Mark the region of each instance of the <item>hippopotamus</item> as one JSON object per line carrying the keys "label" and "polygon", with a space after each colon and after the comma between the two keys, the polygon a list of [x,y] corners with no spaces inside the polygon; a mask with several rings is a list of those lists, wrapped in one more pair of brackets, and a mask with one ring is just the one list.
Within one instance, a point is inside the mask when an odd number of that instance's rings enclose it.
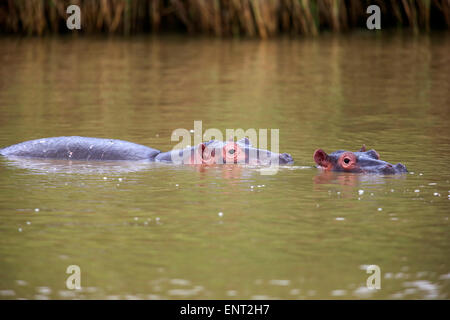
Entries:
{"label": "hippopotamus", "polygon": [[385,161],[381,160],[379,154],[373,149],[367,151],[364,144],[361,149],[357,152],[341,150],[336,151],[330,154],[328,154],[320,148],[316,150],[313,157],[319,168],[329,171],[361,173],[368,173],[391,174],[404,173],[408,172],[405,166],[400,163],[393,165]]}
{"label": "hippopotamus", "polygon": [[197,146],[174,150],[164,153],[156,149],[126,141],[114,139],[108,139],[74,136],[63,136],[31,140],[0,149],[0,154],[9,157],[17,157],[74,160],[93,160],[110,161],[114,160],[131,161],[150,161],[192,164],[227,164],[234,163],[257,164],[273,164],[275,159],[280,164],[289,164],[293,163],[292,157],[286,153],[279,154],[266,150],[254,148],[247,137],[236,142],[230,141],[225,142],[214,140],[198,144]]}
{"label": "hippopotamus", "polygon": [[254,148],[251,144],[248,138],[244,138],[236,142],[230,141],[224,142],[216,140],[212,140],[195,146],[179,150],[175,150],[159,154],[155,157],[155,161],[180,162],[187,164],[209,164],[242,163],[255,165],[266,164],[272,164],[276,161],[280,164],[292,164],[293,160],[290,154],[286,153],[274,153],[267,150]]}

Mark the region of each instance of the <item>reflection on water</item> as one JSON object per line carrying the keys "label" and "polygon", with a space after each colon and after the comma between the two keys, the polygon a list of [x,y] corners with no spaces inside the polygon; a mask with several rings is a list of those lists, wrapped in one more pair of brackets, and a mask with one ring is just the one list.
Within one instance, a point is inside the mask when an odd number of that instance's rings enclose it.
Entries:
{"label": "reflection on water", "polygon": [[16,157],[16,158],[11,157],[4,161],[6,166],[29,170],[36,174],[64,173],[71,174],[109,174],[118,175],[133,172],[148,170],[160,166],[164,167],[164,163],[159,163],[143,161],[103,161],[101,162],[73,161],[50,159],[32,159]]}
{"label": "reflection on water", "polygon": [[[360,174],[356,173],[334,172],[320,170],[314,178],[314,183],[318,185],[325,184],[323,185],[332,184],[339,184],[344,186],[355,187],[361,184],[367,183],[370,184],[382,184],[386,183],[386,180],[395,179],[406,179],[407,174],[384,175],[378,174]],[[353,190],[353,188],[350,189]]]}
{"label": "reflection on water", "polygon": [[[282,167],[275,176],[260,175],[260,167],[232,165],[212,166],[180,166],[160,163],[72,162],[29,159],[0,159],[0,298],[55,299],[89,298],[124,299],[234,298],[247,299],[280,298],[290,299],[351,298],[437,299],[449,297],[450,250],[449,235],[450,173],[447,161],[450,155],[449,114],[449,34],[412,37],[405,35],[358,35],[326,36],[315,39],[259,41],[165,38],[103,39],[0,39],[0,146],[43,137],[69,135],[117,138],[168,151],[177,143],[169,140],[174,128],[192,129],[194,120],[203,120],[203,129],[280,128],[280,151],[292,154],[296,164]],[[364,143],[389,163],[403,162],[411,173],[393,176],[329,173],[315,169],[312,154],[318,147],[330,152],[340,149],[356,150]],[[81,292],[65,288],[67,266],[77,264],[82,269]],[[381,290],[369,290],[366,286],[368,264],[381,266]]]}

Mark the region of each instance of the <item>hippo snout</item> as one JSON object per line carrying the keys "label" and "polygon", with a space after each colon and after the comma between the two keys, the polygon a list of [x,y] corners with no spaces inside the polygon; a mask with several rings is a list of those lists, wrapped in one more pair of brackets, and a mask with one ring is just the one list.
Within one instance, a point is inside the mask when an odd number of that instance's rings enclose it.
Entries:
{"label": "hippo snout", "polygon": [[399,163],[394,166],[388,163],[387,164],[383,166],[380,170],[382,173],[387,174],[405,173],[408,172],[406,168],[403,164]]}
{"label": "hippo snout", "polygon": [[291,155],[287,153],[282,153],[281,155],[280,153],[279,159],[279,163],[282,164],[289,164],[293,162],[293,159]]}
{"label": "hippo snout", "polygon": [[399,163],[395,165],[395,168],[398,173],[407,173],[408,171],[405,165],[404,165],[400,163]]}

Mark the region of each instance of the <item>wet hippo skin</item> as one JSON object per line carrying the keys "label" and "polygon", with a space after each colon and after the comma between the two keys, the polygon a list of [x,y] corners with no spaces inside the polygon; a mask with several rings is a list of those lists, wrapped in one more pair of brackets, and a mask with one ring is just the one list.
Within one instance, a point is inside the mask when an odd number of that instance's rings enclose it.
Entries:
{"label": "wet hippo skin", "polygon": [[45,138],[28,141],[13,145],[0,150],[0,154],[7,156],[54,159],[79,160],[153,160],[160,151],[149,147],[121,140],[84,137],[74,136],[68,137],[59,137]]}
{"label": "wet hippo skin", "polygon": [[93,160],[108,161],[113,160],[136,161],[141,160],[167,162],[177,162],[187,164],[212,164],[235,163],[267,164],[275,159],[280,164],[288,164],[293,162],[292,157],[286,153],[280,154],[260,149],[253,148],[249,140],[245,138],[237,142],[230,141],[226,142],[214,140],[200,144],[196,146],[162,153],[161,151],[145,146],[121,140],[72,136],[67,137],[55,137],[32,140],[13,145],[0,150],[0,154],[7,157],[17,157],[72,160]]}

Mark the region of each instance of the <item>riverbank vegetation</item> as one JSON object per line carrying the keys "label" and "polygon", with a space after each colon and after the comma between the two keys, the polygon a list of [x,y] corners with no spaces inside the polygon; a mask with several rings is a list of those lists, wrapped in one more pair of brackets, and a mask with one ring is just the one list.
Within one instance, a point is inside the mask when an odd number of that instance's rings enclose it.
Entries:
{"label": "riverbank vegetation", "polygon": [[222,37],[235,36],[243,36],[267,38],[282,34],[297,35],[316,35],[323,31],[342,32],[357,28],[365,28],[367,16],[366,8],[373,3],[381,8],[381,28],[407,28],[417,32],[438,28],[448,29],[450,25],[450,0],[444,0],[25,0],[7,0],[0,2],[0,33],[12,33],[30,35],[44,35],[70,32],[66,26],[67,13],[66,8],[71,4],[78,4],[81,10],[81,30],[76,32],[87,34],[99,33],[128,35],[146,33],[181,32],[191,34],[204,34]]}

